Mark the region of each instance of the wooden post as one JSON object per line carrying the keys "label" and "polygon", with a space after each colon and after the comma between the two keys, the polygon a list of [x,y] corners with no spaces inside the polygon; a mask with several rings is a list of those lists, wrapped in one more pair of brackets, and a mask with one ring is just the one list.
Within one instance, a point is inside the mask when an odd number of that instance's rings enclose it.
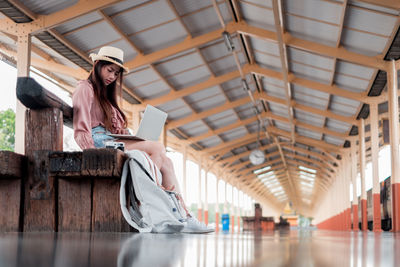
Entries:
{"label": "wooden post", "polygon": [[352,172],[353,196],[353,201],[352,205],[353,213],[353,228],[352,226],[353,231],[359,231],[358,206],[357,185],[357,160],[356,149],[357,149],[356,145],[356,141],[354,138],[351,143],[351,154],[352,164],[351,162],[352,169],[351,174]]}
{"label": "wooden post", "polygon": [[126,232],[131,230],[129,226],[123,218],[120,207],[119,198],[120,179],[122,171],[122,166],[126,159],[126,155],[122,151],[111,149],[88,149],[81,152],[50,152],[50,173],[58,179],[58,230],[61,231]]}
{"label": "wooden post", "polygon": [[[108,149],[99,151],[98,149],[88,149],[83,151],[82,160],[82,166],[85,170],[82,170],[82,175],[87,177],[94,178],[93,185],[91,229],[95,232],[120,232],[129,231],[129,227],[122,215],[119,202],[119,195],[114,193],[119,192],[120,184],[120,180],[116,177],[120,177],[121,173],[118,173],[122,168],[125,158],[117,156],[120,151],[112,151],[116,153],[109,153]],[[110,168],[113,162],[116,162],[116,167]]]}
{"label": "wooden post", "polygon": [[90,232],[92,231],[91,224],[91,217],[92,213],[91,209],[92,201],[91,197],[92,187],[91,179],[82,177],[77,179],[59,179],[58,182],[59,193],[58,200],[58,231],[61,232],[75,231]]}
{"label": "wooden post", "polygon": [[[28,34],[18,35],[17,48],[17,76],[20,77],[29,76],[29,72],[31,57],[31,36]],[[22,154],[26,153],[25,152],[24,144],[25,144],[24,137],[25,139],[25,113],[26,109],[24,105],[17,99],[16,111],[15,126],[15,152]]]}
{"label": "wooden post", "polygon": [[0,206],[0,232],[17,232],[22,230],[21,218],[21,201],[22,197],[21,190],[21,179],[23,178],[26,167],[26,161],[25,157],[19,154],[8,151],[0,151],[0,203],[2,203]]}
{"label": "wooden post", "polygon": [[48,162],[49,151],[59,151],[63,149],[63,119],[61,110],[57,108],[48,108],[39,110],[26,110],[26,120],[25,129],[29,129],[25,134],[25,151],[28,161],[28,173],[24,183],[25,190],[24,213],[24,222],[23,231],[57,231],[56,212],[56,208],[55,179],[49,175],[48,170],[49,167]]}
{"label": "wooden post", "polygon": [[378,110],[378,106],[375,102],[370,105],[370,118],[371,140],[372,167],[373,179],[373,187],[372,191],[373,199],[372,197],[373,203],[373,232],[381,232],[381,219],[380,196],[379,171],[378,156],[379,158],[379,135],[378,130],[379,132]]}
{"label": "wooden post", "polygon": [[[82,164],[82,152],[52,152],[50,155],[50,172],[58,178],[58,232],[71,231],[91,232],[91,227],[92,203],[91,196],[92,189],[91,180],[88,178],[80,177]],[[69,178],[74,175],[79,176],[76,178]]]}
{"label": "wooden post", "polygon": [[391,158],[391,172],[392,194],[392,229],[395,233],[400,231],[400,174],[399,163],[400,159],[399,154],[399,128],[398,95],[398,84],[397,77],[398,71],[395,66],[396,62],[392,60],[390,67],[387,72],[388,92],[389,97],[388,101],[389,107],[389,120],[390,136]]}
{"label": "wooden post", "polygon": [[366,197],[365,180],[365,168],[366,164],[365,153],[365,122],[363,118],[360,119],[359,134],[359,144],[360,168],[361,190],[361,200],[359,204],[359,208],[361,209],[361,230],[366,231],[367,229],[367,201]]}

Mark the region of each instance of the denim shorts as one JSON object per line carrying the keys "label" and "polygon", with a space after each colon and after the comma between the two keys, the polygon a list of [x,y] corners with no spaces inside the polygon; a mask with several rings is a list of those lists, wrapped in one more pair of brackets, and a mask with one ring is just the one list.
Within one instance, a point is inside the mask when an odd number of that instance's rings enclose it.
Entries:
{"label": "denim shorts", "polygon": [[117,139],[113,137],[108,134],[112,134],[102,126],[97,126],[93,128],[92,129],[92,137],[96,148],[104,148],[105,146],[104,142],[106,141],[115,140]]}

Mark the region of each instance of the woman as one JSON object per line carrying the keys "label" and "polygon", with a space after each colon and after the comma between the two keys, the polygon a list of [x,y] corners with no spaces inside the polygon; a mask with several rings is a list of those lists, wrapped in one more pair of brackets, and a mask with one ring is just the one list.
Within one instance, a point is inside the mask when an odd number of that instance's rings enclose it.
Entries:
{"label": "woman", "polygon": [[[74,136],[77,143],[82,149],[105,147],[105,141],[114,140],[125,143],[125,148],[128,150],[136,149],[146,152],[161,171],[163,177],[162,182],[162,186],[168,189],[180,193],[172,162],[166,155],[166,151],[163,145],[157,142],[151,141],[121,140],[117,140],[108,134],[128,134],[127,127],[126,117],[122,110],[119,108],[117,100],[117,91],[121,97],[122,89],[122,73],[129,71],[123,64],[123,51],[114,47],[106,46],[101,48],[97,54],[91,54],[90,56],[94,64],[87,80],[83,80],[78,83],[73,95],[73,106],[74,114],[73,118]],[[187,226],[184,228],[184,232],[209,232],[214,230],[207,227],[188,214]]]}

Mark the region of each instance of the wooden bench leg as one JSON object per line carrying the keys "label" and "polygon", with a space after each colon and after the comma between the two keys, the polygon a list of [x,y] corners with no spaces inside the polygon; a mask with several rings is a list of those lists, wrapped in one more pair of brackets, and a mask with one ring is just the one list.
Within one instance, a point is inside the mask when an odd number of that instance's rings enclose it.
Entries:
{"label": "wooden bench leg", "polygon": [[23,231],[57,231],[56,216],[56,205],[55,178],[50,176],[49,175],[49,170],[48,166],[49,162],[49,151],[34,151],[33,154],[32,161],[29,157],[28,168],[28,174],[27,179],[24,183],[24,220]]}
{"label": "wooden bench leg", "polygon": [[25,193],[24,210],[24,224],[23,231],[57,231],[56,212],[56,191],[55,178],[50,176],[49,171],[49,151],[63,150],[63,132],[62,113],[59,109],[53,108],[47,108],[39,110],[27,110],[25,121],[25,152],[28,159],[28,173],[25,182],[24,188]]}
{"label": "wooden bench leg", "polygon": [[22,226],[21,209],[21,200],[22,196],[21,191],[21,181],[26,169],[26,158],[22,155],[9,151],[0,151],[0,232],[12,232],[21,231]]}
{"label": "wooden bench leg", "polygon": [[90,179],[81,179],[59,179],[58,184],[58,231],[78,231],[91,232],[91,183]]}
{"label": "wooden bench leg", "polygon": [[0,232],[12,232],[20,230],[20,209],[21,187],[21,179],[0,179]]}
{"label": "wooden bench leg", "polygon": [[114,179],[95,179],[93,189],[93,198],[92,231],[97,232],[130,232],[130,226],[126,222],[122,215],[120,206],[119,197],[120,180]]}

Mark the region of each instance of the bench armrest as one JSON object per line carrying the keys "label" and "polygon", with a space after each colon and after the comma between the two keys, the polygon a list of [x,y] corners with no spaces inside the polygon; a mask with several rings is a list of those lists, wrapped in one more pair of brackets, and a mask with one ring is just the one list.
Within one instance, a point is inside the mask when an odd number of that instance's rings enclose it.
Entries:
{"label": "bench armrest", "polygon": [[60,109],[63,113],[64,122],[67,126],[72,127],[73,111],[72,107],[70,106],[61,99],[51,92],[42,87],[40,84],[30,77],[18,77],[16,91],[17,97],[27,108],[32,109],[56,108]]}

